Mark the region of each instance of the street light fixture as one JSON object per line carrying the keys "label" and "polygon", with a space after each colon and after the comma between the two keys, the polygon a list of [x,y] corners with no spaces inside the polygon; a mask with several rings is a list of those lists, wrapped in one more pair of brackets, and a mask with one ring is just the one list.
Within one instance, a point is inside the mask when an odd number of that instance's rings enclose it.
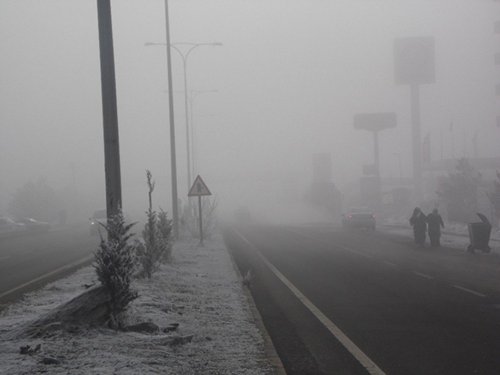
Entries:
{"label": "street light fixture", "polygon": [[[176,43],[170,44],[170,47],[177,52],[180,56],[183,62],[184,88],[185,114],[186,138],[187,169],[187,190],[191,187],[192,182],[191,171],[191,156],[190,141],[189,118],[188,90],[187,75],[187,64],[188,58],[192,51],[198,47],[203,46],[222,46],[223,44],[219,42],[212,42],[208,43]],[[168,44],[164,43],[146,42],[143,46],[165,46]],[[176,46],[182,46],[180,45],[189,47],[184,53],[181,49]]]}

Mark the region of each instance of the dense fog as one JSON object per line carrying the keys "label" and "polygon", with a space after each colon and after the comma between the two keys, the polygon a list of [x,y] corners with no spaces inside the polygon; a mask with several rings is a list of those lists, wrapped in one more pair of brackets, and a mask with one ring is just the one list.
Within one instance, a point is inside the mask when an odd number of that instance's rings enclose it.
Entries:
{"label": "dense fog", "polygon": [[[313,160],[317,154],[330,154],[331,168],[326,174],[345,197],[357,188],[364,166],[373,163],[373,135],[352,126],[355,113],[395,112],[398,126],[379,132],[381,180],[397,179],[401,182],[412,177],[410,87],[394,83],[394,40],[401,37],[434,37],[435,47],[435,83],[420,85],[421,137],[429,136],[431,160],[498,156],[499,129],[495,119],[500,112],[494,86],[500,82],[500,66],[495,66],[494,55],[500,51],[500,34],[494,34],[494,22],[498,19],[500,3],[486,0],[251,0],[170,0],[171,43],[185,53],[191,47],[181,43],[222,43],[218,46],[199,45],[188,57],[187,71],[192,148],[193,178],[200,173],[218,202],[219,212],[228,213],[241,206],[271,218],[277,212],[305,215],[309,209],[304,201],[313,179]],[[97,12],[95,0],[1,0],[0,5],[0,215],[6,215],[12,195],[26,183],[43,181],[64,198],[69,218],[86,220],[93,211],[105,207],[104,163]],[[156,182],[154,205],[171,211],[170,150],[166,56],[165,45],[145,46],[148,42],[165,43],[164,0],[112,0],[112,9],[124,211],[136,216],[147,209],[146,169],[150,169]],[[188,200],[183,67],[179,53],[172,52],[179,200]]]}

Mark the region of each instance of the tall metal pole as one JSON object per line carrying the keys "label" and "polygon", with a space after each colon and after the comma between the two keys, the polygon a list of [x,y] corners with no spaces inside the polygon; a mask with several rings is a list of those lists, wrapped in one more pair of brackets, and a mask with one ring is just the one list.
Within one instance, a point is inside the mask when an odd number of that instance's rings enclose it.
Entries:
{"label": "tall metal pole", "polygon": [[216,42],[211,43],[178,43],[183,44],[191,45],[191,47],[184,53],[178,48],[174,45],[170,45],[181,57],[183,64],[184,88],[184,100],[186,135],[187,168],[187,189],[189,190],[192,184],[191,163],[191,132],[189,107],[188,90],[187,70],[187,66],[188,58],[193,50],[201,46],[219,46],[223,44]]}
{"label": "tall metal pole", "polygon": [[178,200],[177,187],[176,155],[175,140],[174,106],[173,103],[173,94],[172,73],[171,60],[170,37],[169,21],[168,0],[165,0],[165,11],[166,33],[166,47],[167,59],[168,81],[169,109],[170,136],[171,160],[172,198],[172,209],[174,234],[175,238],[179,238]]}
{"label": "tall metal pole", "polygon": [[411,96],[411,112],[412,134],[413,162],[413,177],[415,189],[415,198],[417,203],[421,202],[422,198],[422,180],[421,182],[422,174],[421,149],[421,131],[420,111],[419,88],[418,84],[410,84]]}
{"label": "tall metal pole", "polygon": [[110,218],[120,210],[122,205],[120,164],[119,143],[116,91],[113,46],[112,25],[110,0],[97,0],[98,22],[100,54],[101,80],[104,142],[105,173],[106,189],[106,199],[107,217]]}
{"label": "tall metal pole", "polygon": [[191,162],[192,156],[190,134],[191,136],[190,125],[190,117],[188,94],[187,69],[187,64],[188,58],[191,52],[196,48],[202,46],[220,46],[223,44],[218,42],[206,43],[177,43],[191,46],[191,48],[184,53],[174,44],[166,43],[158,43],[146,42],[145,46],[161,45],[165,45],[176,51],[180,56],[182,60],[183,64],[184,88],[184,94],[185,120],[186,132],[187,174],[187,189],[191,188],[192,180],[192,171]]}
{"label": "tall metal pole", "polygon": [[187,56],[185,57],[181,55],[183,58],[184,87],[185,114],[186,138],[187,165],[187,189],[189,190],[192,184],[191,167],[191,159],[190,134],[188,100],[188,94],[187,71]]}

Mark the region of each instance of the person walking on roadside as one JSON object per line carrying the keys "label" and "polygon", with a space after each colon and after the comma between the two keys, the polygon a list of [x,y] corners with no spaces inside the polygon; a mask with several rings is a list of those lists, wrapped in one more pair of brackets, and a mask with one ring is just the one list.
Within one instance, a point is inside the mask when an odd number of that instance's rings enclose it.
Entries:
{"label": "person walking on roadside", "polygon": [[440,245],[441,228],[444,228],[444,223],[442,218],[436,207],[427,217],[428,231],[431,247],[439,247]]}
{"label": "person walking on roadside", "polygon": [[419,246],[424,246],[425,245],[427,226],[427,218],[425,214],[421,210],[419,207],[416,207],[413,212],[412,216],[409,220],[410,224],[413,228],[415,244]]}

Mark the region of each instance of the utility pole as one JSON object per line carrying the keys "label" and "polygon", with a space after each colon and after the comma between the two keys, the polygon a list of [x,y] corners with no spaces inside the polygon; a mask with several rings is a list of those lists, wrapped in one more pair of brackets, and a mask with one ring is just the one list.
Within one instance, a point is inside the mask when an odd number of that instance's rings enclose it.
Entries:
{"label": "utility pole", "polygon": [[102,100],[104,145],[105,170],[106,192],[106,206],[108,219],[117,214],[122,207],[120,163],[119,142],[115,74],[113,47],[112,24],[110,0],[97,0],[98,22],[100,54],[101,78]]}
{"label": "utility pole", "polygon": [[169,109],[170,136],[171,166],[172,192],[172,209],[174,234],[175,238],[179,238],[179,229],[178,206],[177,180],[176,161],[175,129],[174,116],[173,92],[171,58],[169,18],[168,0],[165,0],[165,11],[166,33],[166,47],[167,59],[168,81]]}

